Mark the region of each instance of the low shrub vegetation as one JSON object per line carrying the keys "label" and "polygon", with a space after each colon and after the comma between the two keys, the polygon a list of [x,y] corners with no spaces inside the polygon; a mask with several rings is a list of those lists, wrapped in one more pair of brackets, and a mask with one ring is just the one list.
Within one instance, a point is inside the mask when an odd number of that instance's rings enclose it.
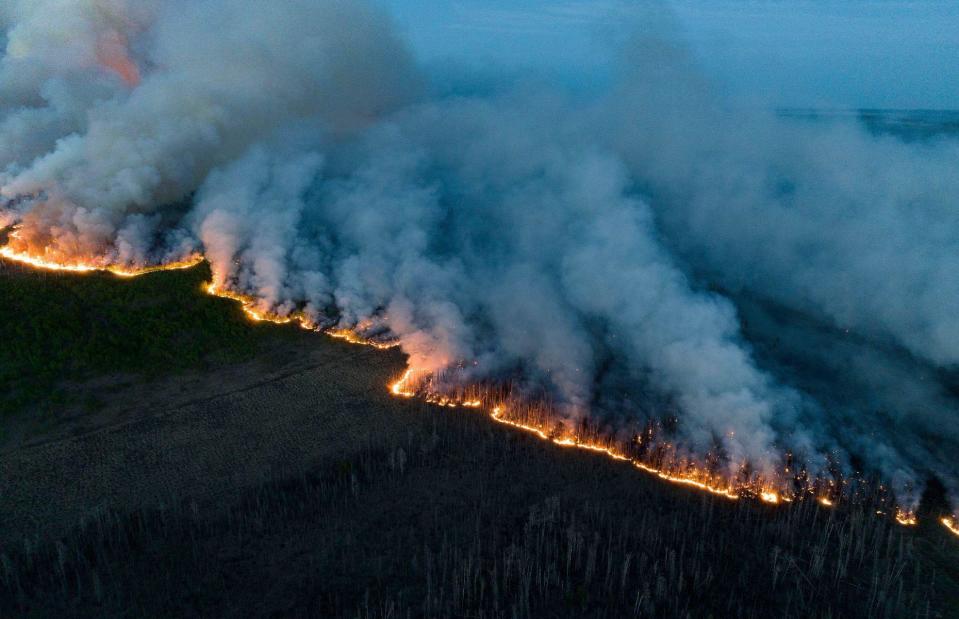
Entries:
{"label": "low shrub vegetation", "polygon": [[3,326],[3,341],[0,350],[0,415],[27,410],[43,410],[75,404],[62,387],[67,384],[110,373],[128,373],[149,377],[220,362],[250,358],[267,334],[275,335],[277,330],[253,329],[235,303],[203,294],[201,284],[210,278],[205,265],[190,270],[159,272],[128,280],[105,274],[69,275],[26,269],[0,261],[0,322]]}

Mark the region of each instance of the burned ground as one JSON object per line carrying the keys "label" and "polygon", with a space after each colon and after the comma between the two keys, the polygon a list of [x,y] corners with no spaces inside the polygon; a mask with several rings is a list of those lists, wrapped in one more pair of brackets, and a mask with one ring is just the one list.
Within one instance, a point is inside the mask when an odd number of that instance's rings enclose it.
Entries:
{"label": "burned ground", "polygon": [[[8,268],[1,273],[10,346],[51,346],[91,352],[64,366],[67,381],[51,382],[2,418],[6,430],[0,451],[0,616],[599,616],[890,616],[950,617],[959,613],[959,542],[930,520],[910,530],[863,511],[830,510],[813,503],[777,508],[709,496],[662,482],[596,454],[560,448],[490,422],[481,411],[452,410],[388,398],[384,385],[403,368],[401,355],[347,344],[298,330],[246,325],[234,305],[202,296],[194,272],[152,274],[135,281],[31,274]],[[63,309],[54,329],[30,311],[12,312],[9,292],[42,280],[46,296],[31,302]],[[89,321],[128,328],[140,348],[112,344]],[[190,338],[146,337],[164,316]],[[23,381],[32,356],[14,371],[8,366],[4,381]],[[125,365],[127,354],[155,361]]]}

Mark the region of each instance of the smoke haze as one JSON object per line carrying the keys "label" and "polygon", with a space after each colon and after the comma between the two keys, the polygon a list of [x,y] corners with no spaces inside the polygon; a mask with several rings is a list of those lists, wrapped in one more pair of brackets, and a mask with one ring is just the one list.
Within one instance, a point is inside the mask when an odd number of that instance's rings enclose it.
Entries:
{"label": "smoke haze", "polygon": [[510,77],[440,95],[385,16],[364,2],[295,0],[271,5],[232,0],[22,0],[0,6],[5,46],[0,68],[0,227],[15,227],[9,246],[53,261],[127,265],[158,263],[200,252],[211,262],[215,286],[254,296],[260,310],[283,315],[301,311],[317,324],[398,340],[414,368],[463,381],[508,380],[549,397],[569,424],[588,419],[611,434],[627,436],[654,420],[675,416],[678,443],[692,454],[720,450],[731,471],[747,460],[760,472],[780,469],[784,452],[799,454],[815,474],[831,464],[882,476],[906,503],[917,500],[924,480],[934,475],[954,494],[959,491],[953,455],[959,447],[954,369],[959,359],[959,141],[949,136],[909,142],[842,121],[806,121],[726,106],[661,19],[642,23],[623,51],[615,85],[587,101],[537,81]]}

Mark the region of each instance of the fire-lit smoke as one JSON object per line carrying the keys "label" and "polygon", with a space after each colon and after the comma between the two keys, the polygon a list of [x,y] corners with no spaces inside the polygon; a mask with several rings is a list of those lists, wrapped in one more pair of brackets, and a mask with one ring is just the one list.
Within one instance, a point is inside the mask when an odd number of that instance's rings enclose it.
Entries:
{"label": "fire-lit smoke", "polygon": [[936,476],[955,497],[959,492],[954,458],[959,442],[953,368],[959,360],[959,237],[959,142],[952,138],[911,144],[848,124],[784,120],[770,113],[728,109],[699,76],[669,31],[636,36],[624,52],[620,82],[589,102],[513,78],[508,85],[435,95],[386,19],[364,2],[141,1],[51,0],[0,6],[7,48],[0,60],[0,133],[0,228],[7,227],[5,255],[41,265],[135,273],[150,265],[209,260],[214,275],[209,292],[236,299],[256,319],[293,322],[359,343],[401,347],[410,356],[410,373],[391,388],[397,396],[422,395],[439,404],[489,408],[494,418],[565,446],[602,451],[667,479],[730,496],[746,491],[769,502],[788,501],[797,483],[828,507],[845,493],[838,485],[867,475],[888,483],[909,522],[927,478]]}
{"label": "fire-lit smoke", "polygon": [[138,67],[130,57],[125,36],[115,31],[108,31],[99,39],[97,47],[97,59],[99,64],[105,68],[110,70],[120,77],[127,86],[133,88],[139,85],[141,79]]}

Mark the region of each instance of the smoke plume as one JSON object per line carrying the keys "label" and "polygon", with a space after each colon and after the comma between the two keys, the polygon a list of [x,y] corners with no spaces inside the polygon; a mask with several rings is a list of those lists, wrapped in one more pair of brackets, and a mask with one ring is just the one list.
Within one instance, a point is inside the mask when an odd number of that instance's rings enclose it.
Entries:
{"label": "smoke plume", "polygon": [[662,32],[637,34],[624,52],[618,83],[589,102],[533,81],[503,79],[505,85],[438,94],[386,17],[364,2],[296,0],[273,4],[228,0],[15,0],[0,7],[5,49],[0,64],[0,227],[11,227],[10,248],[56,262],[127,266],[160,263],[200,252],[211,262],[216,287],[251,296],[262,312],[307,315],[313,323],[398,340],[414,368],[462,382],[510,379],[528,392],[546,393],[566,423],[591,422],[612,435],[629,435],[655,419],[674,418],[677,441],[689,454],[720,452],[731,471],[747,461],[761,473],[779,469],[785,452],[801,456],[814,475],[832,466],[883,476],[908,502],[931,475],[959,493],[953,457],[959,444],[954,369],[959,359],[959,141],[950,137],[908,142],[846,122],[810,122],[726,106],[675,41]]}

